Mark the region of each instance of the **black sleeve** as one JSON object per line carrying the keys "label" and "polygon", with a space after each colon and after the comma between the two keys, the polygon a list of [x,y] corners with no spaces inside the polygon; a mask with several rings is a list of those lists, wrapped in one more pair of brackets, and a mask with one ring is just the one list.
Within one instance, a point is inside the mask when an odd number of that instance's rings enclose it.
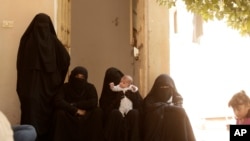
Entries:
{"label": "black sleeve", "polygon": [[134,93],[130,91],[129,90],[126,94],[127,97],[132,101],[133,105],[133,109],[140,109],[142,106],[143,99],[140,94],[139,91],[138,91]]}
{"label": "black sleeve", "polygon": [[86,96],[87,95],[84,99],[79,101],[76,104],[75,102],[76,106],[77,107],[81,109],[86,110],[92,109],[97,107],[98,101],[98,96],[95,86],[91,84],[88,84],[87,88],[85,92]]}
{"label": "black sleeve", "polygon": [[120,104],[121,99],[125,96],[124,95],[122,92],[114,92],[113,94],[115,95],[112,101],[110,101],[109,105],[107,107],[108,110],[110,111],[114,109],[118,109]]}
{"label": "black sleeve", "polygon": [[183,98],[179,93],[173,96],[173,103],[174,105],[182,107],[183,103]]}
{"label": "black sleeve", "polygon": [[65,100],[65,96],[66,92],[65,87],[62,87],[58,92],[55,97],[55,100],[54,101],[56,109],[58,109],[66,111],[74,115],[75,113],[76,115],[77,109],[74,105],[73,105]]}

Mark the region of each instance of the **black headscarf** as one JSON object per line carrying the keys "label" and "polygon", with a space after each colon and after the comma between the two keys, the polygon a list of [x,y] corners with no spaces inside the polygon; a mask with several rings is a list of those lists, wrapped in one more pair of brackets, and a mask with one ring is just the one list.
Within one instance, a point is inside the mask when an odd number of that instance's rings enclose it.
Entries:
{"label": "black headscarf", "polygon": [[20,102],[21,106],[21,124],[30,124],[34,126],[38,134],[37,140],[39,141],[44,138],[48,137],[48,133],[50,129],[52,116],[53,112],[52,100],[56,93],[59,88],[63,85],[70,63],[70,58],[69,53],[57,37],[56,33],[51,20],[49,16],[43,13],[38,13],[33,19],[22,36],[20,42],[17,57],[17,83],[16,90],[19,97]]}
{"label": "black headscarf", "polygon": [[115,85],[119,84],[120,80],[124,74],[118,69],[114,67],[111,67],[107,69],[105,73],[103,84],[103,86],[100,99],[100,106],[104,108],[106,107],[105,105],[110,103],[105,102],[107,101],[105,100],[112,101],[114,97],[114,92],[110,89],[109,83],[113,82]]}
{"label": "black headscarf", "polygon": [[[23,69],[31,69],[44,70],[48,72],[53,72],[58,68],[56,67],[65,68],[64,62],[67,62],[69,59],[69,55],[60,56],[61,52],[65,52],[65,49],[61,42],[57,39],[56,33],[52,22],[50,18],[47,14],[41,13],[40,13],[35,16],[23,35],[20,42],[17,60],[17,68],[18,70]],[[60,59],[61,63],[56,60]]]}
{"label": "black headscarf", "polygon": [[178,93],[175,86],[173,79],[169,75],[165,74],[160,74],[156,79],[153,85],[151,90],[145,98],[143,105],[143,114],[142,118],[143,124],[143,129],[142,127],[144,141],[164,141],[168,140],[181,141],[196,141],[193,133],[192,127],[189,121],[189,119],[183,107],[178,106],[174,106],[176,102],[177,97],[182,97]]}
{"label": "black headscarf", "polygon": [[169,75],[165,74],[161,74],[156,78],[154,83],[150,91],[146,97],[145,98],[145,104],[151,104],[159,102],[167,103],[171,104],[172,103],[174,104],[179,102],[180,99],[182,102],[182,99],[178,92],[177,92],[174,81],[173,80]]}
{"label": "black headscarf", "polygon": [[115,85],[119,84],[120,80],[124,74],[118,69],[114,67],[111,67],[106,70],[103,83],[103,86],[100,98],[100,102],[99,103],[101,108],[103,109],[104,113],[104,118],[106,118],[113,108],[114,108],[112,103],[115,101],[116,101],[117,95],[113,93],[117,93],[115,92],[113,92],[110,88],[109,83],[114,82]]}
{"label": "black headscarf", "polygon": [[[86,85],[87,83],[88,76],[88,72],[86,68],[79,66],[78,66],[74,68],[71,72],[69,79],[69,84],[72,88],[77,94],[80,94]],[[84,79],[78,78],[76,78],[76,74],[77,75],[80,74],[84,75]]]}

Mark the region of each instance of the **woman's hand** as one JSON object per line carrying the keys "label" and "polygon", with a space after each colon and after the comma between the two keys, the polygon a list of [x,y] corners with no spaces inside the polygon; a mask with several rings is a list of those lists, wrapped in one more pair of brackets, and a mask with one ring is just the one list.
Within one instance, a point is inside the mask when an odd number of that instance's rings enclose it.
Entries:
{"label": "woman's hand", "polygon": [[112,81],[109,85],[111,89],[113,89],[115,85],[114,84]]}
{"label": "woman's hand", "polygon": [[86,114],[86,110],[78,109],[76,115],[79,116],[84,116]]}

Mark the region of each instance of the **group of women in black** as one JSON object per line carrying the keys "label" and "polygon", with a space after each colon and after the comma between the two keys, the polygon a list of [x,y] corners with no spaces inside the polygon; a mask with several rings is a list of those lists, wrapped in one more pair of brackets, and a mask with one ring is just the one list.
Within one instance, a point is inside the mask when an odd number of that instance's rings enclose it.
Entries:
{"label": "group of women in black", "polygon": [[[127,95],[120,92],[115,92],[111,90],[109,85],[112,81],[116,86],[120,82],[123,72],[116,68],[111,67],[106,70],[104,78],[102,91],[99,100],[95,86],[88,81],[88,72],[86,68],[79,66],[74,68],[70,73],[68,81],[64,82],[70,63],[70,58],[68,53],[56,36],[54,28],[49,16],[43,13],[39,13],[35,17],[25,32],[21,39],[17,59],[17,92],[20,100],[21,108],[21,124],[29,124],[35,127],[37,134],[37,141],[195,141],[193,131],[187,115],[182,105],[182,97],[177,91],[174,82],[170,76],[166,74],[162,74],[157,77],[150,91],[144,99],[138,91],[131,95]],[[124,117],[119,110],[120,101],[125,95],[133,102],[133,108]]]}
{"label": "group of women in black", "polygon": [[129,111],[127,115],[124,118],[118,110],[119,103],[123,96],[119,93],[111,91],[108,85],[111,81],[118,85],[123,73],[119,69],[112,67],[107,69],[105,74],[102,91],[100,99],[100,108],[103,109],[104,117],[104,140],[107,141],[175,141],[195,141],[194,133],[187,114],[182,106],[182,102],[183,100],[180,94],[178,93],[173,80],[169,75],[165,74],[161,74],[156,78],[154,83],[150,91],[144,99],[143,99],[138,92],[131,100],[133,103],[133,110]]}

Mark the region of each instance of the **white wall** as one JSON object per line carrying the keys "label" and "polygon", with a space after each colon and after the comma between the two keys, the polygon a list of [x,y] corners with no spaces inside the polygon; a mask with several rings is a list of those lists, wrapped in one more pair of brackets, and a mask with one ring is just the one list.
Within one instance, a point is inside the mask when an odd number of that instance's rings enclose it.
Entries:
{"label": "white wall", "polygon": [[[33,18],[36,14],[41,12],[46,13],[51,16],[52,21],[55,15],[54,10],[54,0],[44,0],[40,1],[28,0],[17,1],[7,0],[0,0],[0,51],[0,82],[0,110],[4,112],[13,125],[19,123],[20,115],[19,101],[17,96],[16,89],[16,60],[17,52],[19,44],[19,40]],[[2,22],[5,20],[14,22],[14,23],[12,28],[6,28],[2,27]]]}

